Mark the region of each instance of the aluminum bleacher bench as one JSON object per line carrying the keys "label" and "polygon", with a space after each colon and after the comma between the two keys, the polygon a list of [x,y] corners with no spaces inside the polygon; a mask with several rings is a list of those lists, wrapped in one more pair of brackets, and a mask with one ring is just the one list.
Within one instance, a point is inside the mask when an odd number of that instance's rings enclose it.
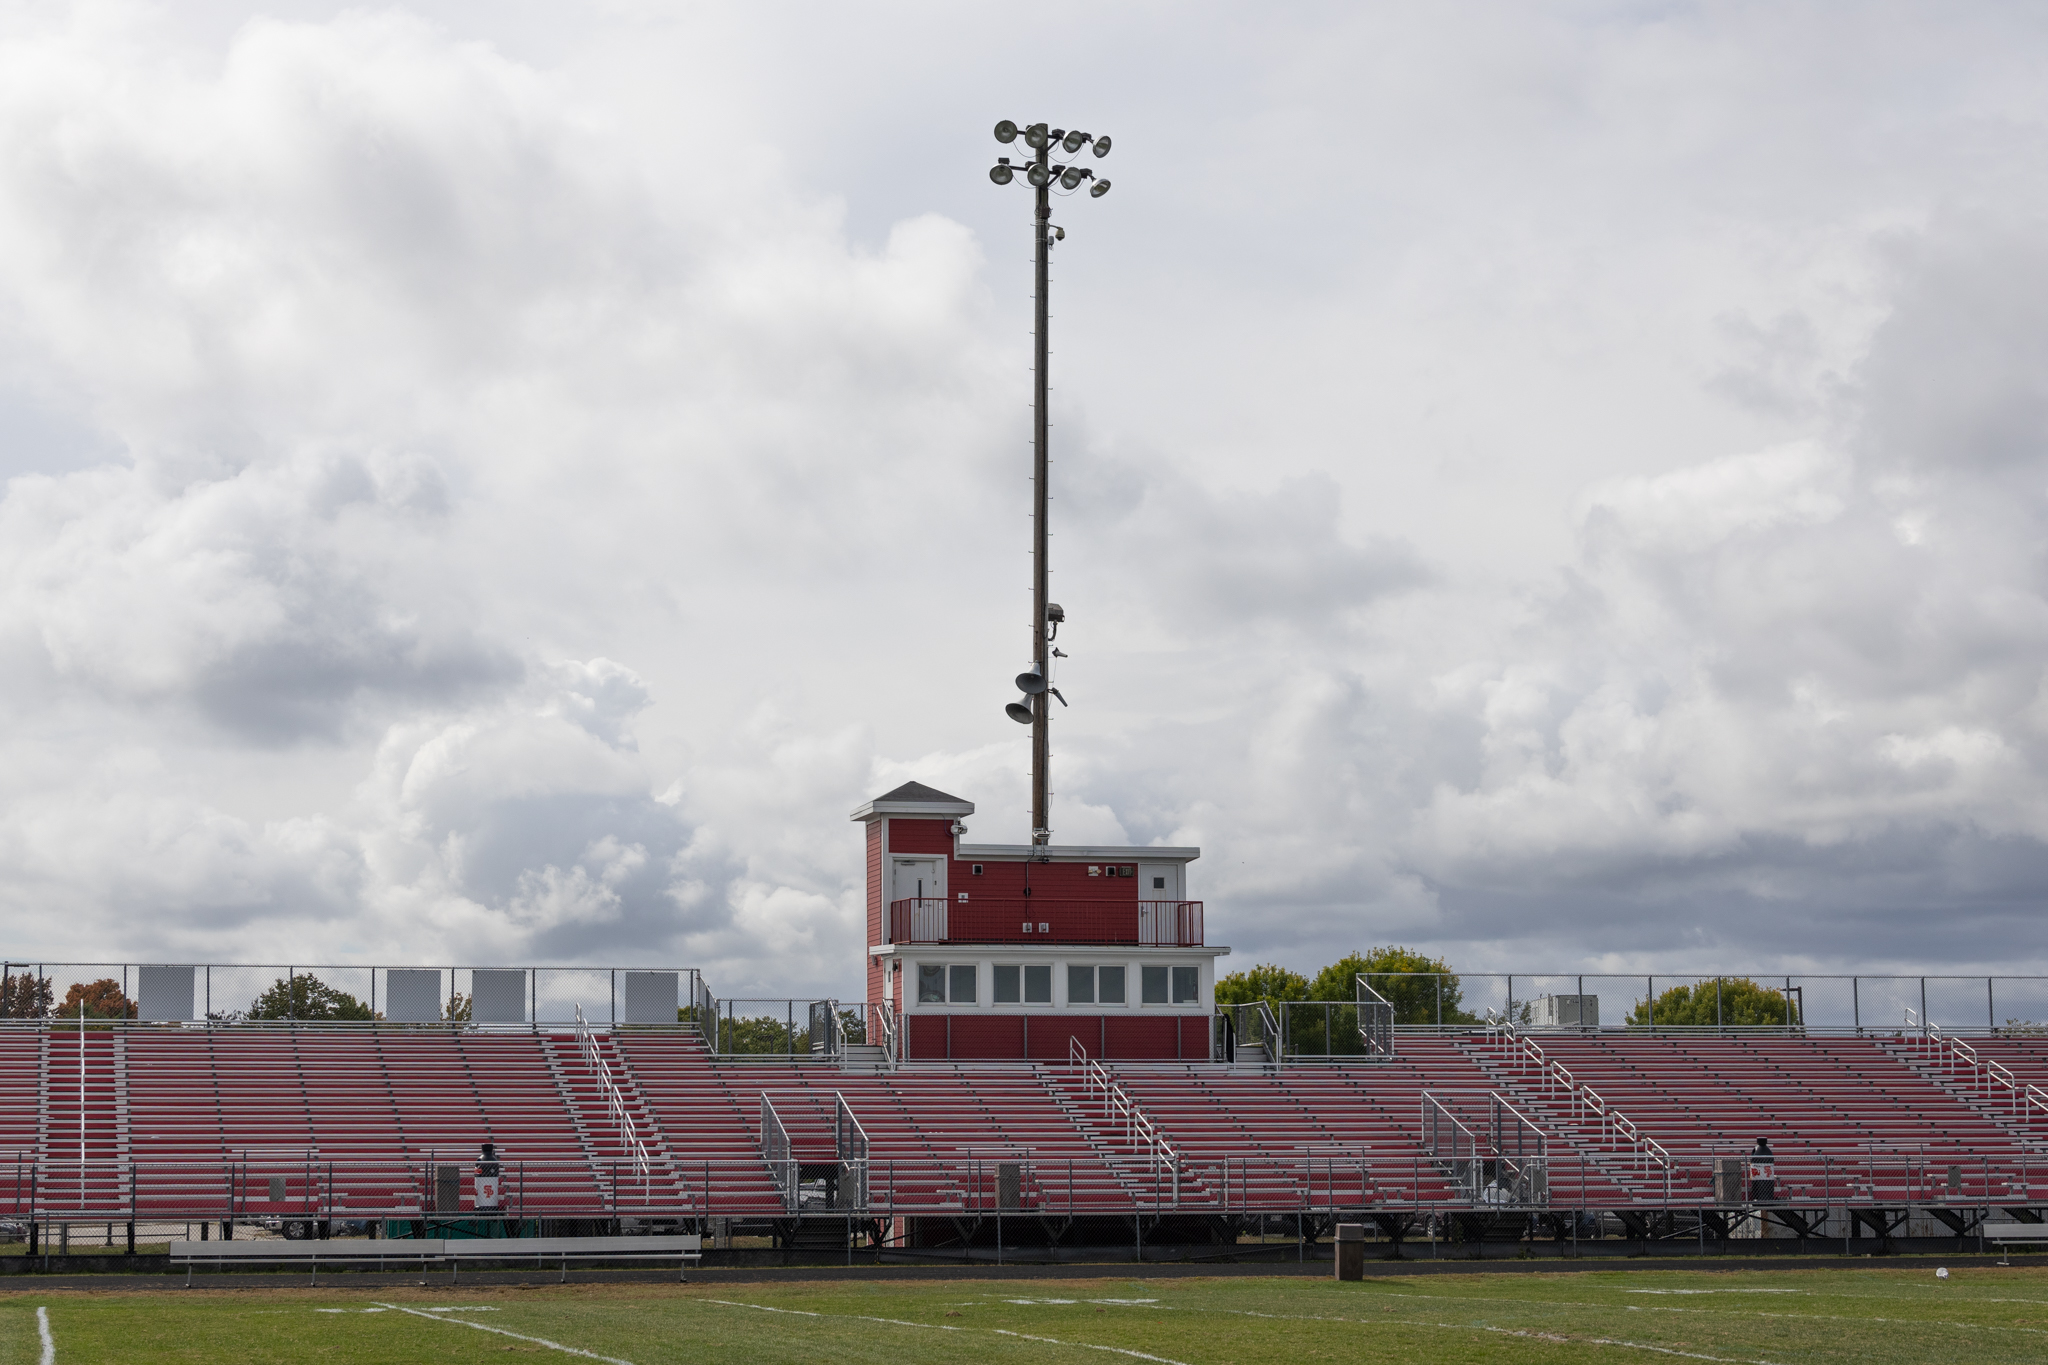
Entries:
{"label": "aluminum bleacher bench", "polygon": [[171,1241],[170,1263],[187,1267],[189,1287],[194,1266],[271,1265],[304,1266],[316,1282],[319,1265],[387,1268],[446,1264],[457,1279],[461,1262],[524,1262],[530,1258],[536,1267],[559,1263],[564,1282],[570,1261],[677,1260],[679,1282],[689,1264],[701,1262],[701,1236],[693,1234],[673,1236],[621,1236],[479,1239],[380,1239],[312,1241]]}
{"label": "aluminum bleacher bench", "polygon": [[[2048,1245],[2048,1223],[1988,1222],[1981,1224],[1981,1232],[1986,1242],[2003,1250],[2013,1245]],[[2007,1263],[2002,1259],[2001,1264]]]}

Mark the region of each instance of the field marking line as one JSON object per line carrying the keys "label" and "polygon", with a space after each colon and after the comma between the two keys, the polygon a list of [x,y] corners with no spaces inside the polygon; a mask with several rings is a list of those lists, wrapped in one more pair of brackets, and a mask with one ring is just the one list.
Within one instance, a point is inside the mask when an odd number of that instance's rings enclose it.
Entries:
{"label": "field marking line", "polygon": [[1087,1343],[1073,1342],[1000,1329],[987,1329],[995,1334],[1078,1349],[1086,1349],[1119,1354],[1153,1362],[1160,1362],[1164,1365],[1186,1365],[1184,1363],[1130,1349]]}
{"label": "field marking line", "polygon": [[47,1307],[39,1306],[36,1311],[38,1329],[40,1341],[40,1365],[55,1365],[55,1347]]}
{"label": "field marking line", "polygon": [[560,1352],[603,1362],[607,1365],[632,1365],[632,1362],[602,1355],[566,1345],[544,1338],[522,1334],[484,1324],[389,1303],[379,1303],[377,1306],[434,1321],[454,1324],[537,1344]]}
{"label": "field marking line", "polygon": [[741,1307],[769,1313],[824,1318],[829,1317],[956,1332],[968,1331],[973,1329],[941,1324],[933,1324],[855,1314],[830,1314],[806,1310],[796,1310],[749,1303],[705,1298],[697,1301],[727,1306]]}
{"label": "field marking line", "polygon": [[[1860,1324],[1942,1327],[2048,1335],[2048,1329],[2017,1325],[1876,1317],[1841,1314],[1803,1313],[1762,1309],[1728,1309],[1655,1305],[1617,1304],[1597,1302],[1438,1294],[1414,1294],[1386,1290],[1380,1297],[1410,1299],[1425,1302],[1463,1302],[1488,1305],[1502,1304],[1563,1309],[1588,1309],[1613,1312],[1681,1314],[1734,1317],[1739,1319],[1762,1318]],[[1965,1303],[1994,1302],[2038,1303],[2047,1301],[1965,1299]],[[1186,1309],[1178,1311],[1242,1311],[1222,1309]],[[1357,1319],[1366,1323],[1373,1319]]]}
{"label": "field marking line", "polygon": [[1134,1350],[1090,1343],[1082,1343],[1031,1335],[1004,1329],[978,1328],[916,1322],[856,1314],[832,1314],[806,1310],[795,1310],[742,1302],[706,1298],[697,1301],[727,1306],[748,1308],[771,1313],[848,1320],[857,1320],[954,1332],[970,1332],[984,1331],[1015,1338],[1060,1345],[1075,1349],[1085,1349],[1118,1354],[1166,1365],[1186,1365],[1184,1363]]}

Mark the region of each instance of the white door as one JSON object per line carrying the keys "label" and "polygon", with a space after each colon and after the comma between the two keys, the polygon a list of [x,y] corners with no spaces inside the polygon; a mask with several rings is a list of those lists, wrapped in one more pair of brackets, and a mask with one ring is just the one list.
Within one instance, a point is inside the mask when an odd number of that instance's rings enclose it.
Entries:
{"label": "white door", "polygon": [[943,862],[933,858],[893,858],[891,902],[913,901],[906,915],[892,915],[891,940],[899,942],[943,942],[948,937]]}
{"label": "white door", "polygon": [[1179,901],[1184,899],[1182,888],[1182,865],[1175,863],[1156,863],[1152,864],[1140,864],[1138,868],[1139,882],[1137,899],[1141,901]]}
{"label": "white door", "polygon": [[894,858],[892,900],[944,898],[945,894],[941,862],[932,858]]}

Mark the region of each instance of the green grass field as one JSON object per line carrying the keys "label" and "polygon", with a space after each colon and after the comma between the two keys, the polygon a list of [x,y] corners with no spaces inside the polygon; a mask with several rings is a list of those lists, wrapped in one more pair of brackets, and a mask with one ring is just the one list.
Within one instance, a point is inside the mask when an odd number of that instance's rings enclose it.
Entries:
{"label": "green grass field", "polygon": [[1151,1360],[1195,1364],[1321,1360],[1583,1362],[1586,1358],[1766,1362],[2039,1362],[2048,1359],[2048,1272],[1975,1265],[1938,1280],[1932,1271],[1618,1272],[1387,1277],[1356,1284],[1289,1278],[1139,1279],[630,1285],[515,1288],[66,1292],[0,1291],[0,1365],[41,1359],[37,1309],[45,1309],[57,1362],[361,1362],[446,1365],[529,1355],[631,1362],[964,1361]]}

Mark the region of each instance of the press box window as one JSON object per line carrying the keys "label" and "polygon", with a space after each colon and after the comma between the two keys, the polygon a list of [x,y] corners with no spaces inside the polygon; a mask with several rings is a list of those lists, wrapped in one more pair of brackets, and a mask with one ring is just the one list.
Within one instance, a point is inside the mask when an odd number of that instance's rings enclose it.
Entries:
{"label": "press box window", "polygon": [[1199,968],[1192,966],[1176,966],[1171,968],[1172,1004],[1200,1003],[1199,978]]}
{"label": "press box window", "polygon": [[1068,969],[1068,1001],[1069,1005],[1094,1003],[1121,1004],[1126,1003],[1125,970],[1123,966],[1090,966],[1070,965]]}
{"label": "press box window", "polygon": [[920,964],[918,970],[918,1001],[922,1004],[950,1003],[974,1003],[976,998],[976,968],[973,964],[951,965]]}
{"label": "press box window", "polygon": [[1141,968],[1141,1004],[1168,1004],[1169,978],[1168,967],[1162,966],[1146,965]]}
{"label": "press box window", "polygon": [[993,1003],[1050,1003],[1052,970],[1050,965],[995,965]]}

